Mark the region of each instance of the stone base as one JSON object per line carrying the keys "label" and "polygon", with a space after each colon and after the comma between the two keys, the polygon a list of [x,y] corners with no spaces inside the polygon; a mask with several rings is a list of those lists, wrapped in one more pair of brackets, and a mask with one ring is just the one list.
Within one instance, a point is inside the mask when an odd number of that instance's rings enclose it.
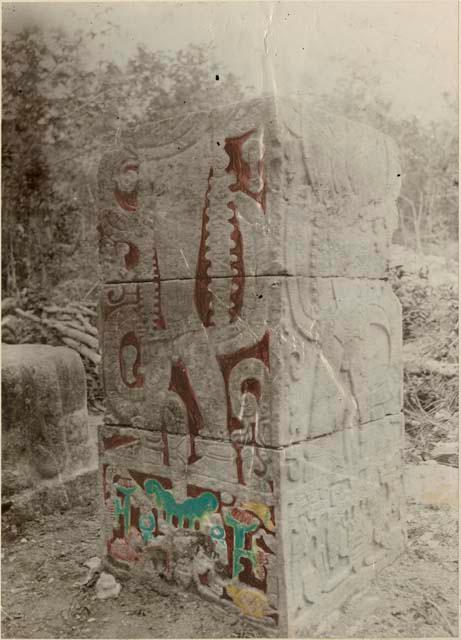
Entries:
{"label": "stone base", "polygon": [[96,502],[98,495],[97,489],[98,483],[98,473],[97,466],[93,465],[92,467],[70,476],[43,482],[38,488],[10,496],[2,502],[2,509],[5,514],[5,519],[10,523],[18,523],[28,520],[32,520],[41,515],[47,515]]}
{"label": "stone base", "polygon": [[18,520],[33,518],[38,514],[45,514],[86,502],[94,492],[91,482],[97,468],[96,426],[89,428],[86,393],[86,376],[80,356],[74,351],[65,347],[55,347],[43,345],[2,345],[2,509],[11,518]]}
{"label": "stone base", "polygon": [[[245,462],[247,485],[241,485],[229,470],[235,465],[236,449],[228,442],[208,441],[196,447],[204,458],[188,462],[186,436],[105,425],[101,428],[100,455],[104,505],[104,551],[111,570],[144,581],[162,580],[196,592],[205,598],[235,610],[269,634],[281,636],[302,636],[355,591],[363,587],[380,568],[393,561],[405,546],[405,518],[401,458],[402,417],[394,415],[357,427],[286,447],[262,450],[255,446]],[[168,452],[184,450],[184,455],[163,457],[164,440],[168,440]],[[265,480],[269,469],[271,481]]]}

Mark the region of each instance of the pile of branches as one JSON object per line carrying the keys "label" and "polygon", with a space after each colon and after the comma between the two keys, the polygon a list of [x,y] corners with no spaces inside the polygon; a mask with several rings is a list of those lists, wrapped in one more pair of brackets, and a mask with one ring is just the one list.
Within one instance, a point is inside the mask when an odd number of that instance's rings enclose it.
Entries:
{"label": "pile of branches", "polygon": [[409,460],[415,462],[431,457],[431,452],[440,441],[457,440],[458,418],[458,382],[459,378],[458,359],[458,292],[452,284],[447,283],[434,286],[424,272],[411,272],[399,266],[392,270],[390,279],[395,293],[402,304],[404,350],[404,410]]}
{"label": "pile of branches", "polygon": [[24,305],[13,299],[9,298],[2,302],[2,341],[15,344],[28,343],[42,343],[58,346],[67,346],[78,352],[82,359],[85,368],[87,379],[88,401],[91,408],[102,411],[103,393],[100,372],[101,358],[98,335],[96,302],[84,302],[69,301],[63,305],[40,303],[35,302],[32,308],[23,309]]}

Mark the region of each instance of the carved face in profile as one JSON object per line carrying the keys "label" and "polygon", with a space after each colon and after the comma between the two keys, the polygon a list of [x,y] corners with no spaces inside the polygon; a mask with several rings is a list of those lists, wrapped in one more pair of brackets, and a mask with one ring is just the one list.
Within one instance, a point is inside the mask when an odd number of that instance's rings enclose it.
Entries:
{"label": "carved face in profile", "polygon": [[134,159],[128,159],[121,164],[119,171],[114,177],[117,190],[122,193],[129,194],[133,193],[137,188],[139,180],[139,163]]}
{"label": "carved face in profile", "polygon": [[119,166],[118,170],[114,171],[113,175],[114,185],[114,196],[117,203],[124,210],[131,213],[135,213],[137,209],[137,192],[139,180],[139,163],[135,158],[131,157],[122,162]]}

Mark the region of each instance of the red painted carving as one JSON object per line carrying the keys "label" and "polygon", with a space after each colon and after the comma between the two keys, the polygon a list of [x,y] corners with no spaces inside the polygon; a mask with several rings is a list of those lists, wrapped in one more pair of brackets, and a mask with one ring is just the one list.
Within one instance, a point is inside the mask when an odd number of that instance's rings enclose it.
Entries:
{"label": "red painted carving", "polygon": [[[264,178],[263,158],[258,158],[257,167],[257,176],[262,187],[260,191],[252,191],[250,182],[253,177],[252,168],[243,156],[243,144],[257,131],[254,129],[238,137],[226,138],[224,149],[229,158],[229,163],[226,169],[226,173],[233,173],[237,181],[228,187],[231,192],[243,192],[254,200],[261,208],[265,214],[266,184]],[[208,247],[210,215],[209,209],[210,203],[209,196],[211,189],[211,180],[214,175],[211,167],[208,178],[208,183],[202,215],[202,228],[200,245],[196,271],[195,293],[194,297],[197,310],[204,327],[214,326],[212,319],[213,314],[210,269],[211,263],[207,256]],[[237,207],[234,201],[229,201],[226,206],[232,211],[232,216],[228,219],[233,228],[229,236],[234,245],[230,250],[231,267],[233,271],[229,310],[230,322],[235,322],[240,315],[243,301],[245,278],[243,241],[239,223]]]}
{"label": "red painted carving", "polygon": [[[129,332],[123,336],[120,343],[119,354],[119,359],[120,375],[125,385],[130,388],[141,388],[144,384],[144,376],[139,371],[141,364],[141,344],[134,332]],[[134,347],[136,350],[136,357],[132,367],[131,374],[135,378],[131,383],[128,378],[128,370],[127,372],[123,356],[123,349],[130,346]]]}
{"label": "red painted carving", "polygon": [[136,543],[140,545],[141,535],[137,536],[131,532],[129,541],[123,538],[116,538],[112,541],[108,541],[107,545],[108,551],[111,557],[117,560],[125,562],[133,563],[142,561],[142,554],[136,551],[134,547]]}
{"label": "red painted carving", "polygon": [[[141,490],[144,491],[144,484],[147,479],[154,479],[161,483],[164,488],[170,490],[173,488],[173,484],[170,479],[159,476],[144,473],[133,469],[128,469],[129,473],[131,477]],[[152,511],[155,518],[156,526],[152,533],[155,537],[160,535],[159,520],[159,511],[153,506]],[[138,524],[138,518],[132,509],[132,522]],[[165,518],[165,514],[163,511],[163,518]]]}
{"label": "red painted carving", "polygon": [[160,476],[149,474],[133,469],[128,469],[129,474],[136,484],[144,491],[144,484],[147,479],[154,479],[158,481],[165,489],[170,490],[173,488],[173,483],[171,479]]}
{"label": "red painted carving", "polygon": [[[269,331],[266,331],[262,339],[254,345],[243,348],[233,353],[220,355],[216,356],[221,369],[225,384],[227,401],[227,406],[228,428],[230,433],[235,430],[241,428],[240,422],[237,418],[232,416],[232,412],[231,401],[229,391],[229,382],[232,369],[241,361],[249,358],[261,360],[268,370],[270,370],[269,355]],[[260,396],[260,388],[255,385],[257,381],[251,378],[243,383],[242,388],[257,390]]]}
{"label": "red painted carving", "polygon": [[129,251],[124,255],[125,266],[127,270],[132,270],[138,265],[140,257],[140,253],[137,246],[130,242],[122,243],[124,242],[119,242],[115,244],[127,244]]}
{"label": "red painted carving", "polygon": [[154,296],[154,310],[153,325],[155,330],[161,330],[166,328],[166,323],[163,316],[161,306],[161,287],[160,274],[158,262],[158,258],[156,249],[154,249],[153,264],[153,274]]}
{"label": "red painted carving", "polygon": [[103,445],[105,450],[118,448],[128,446],[139,442],[139,438],[132,436],[114,435],[103,439]]}
{"label": "red painted carving", "polygon": [[213,169],[210,168],[208,179],[208,184],[205,196],[205,202],[202,214],[202,223],[201,238],[198,258],[196,272],[194,299],[197,310],[204,327],[214,326],[212,319],[213,312],[212,305],[212,294],[210,289],[211,279],[208,272],[212,262],[207,258],[207,251],[208,249],[207,242],[209,235],[208,227],[209,219],[209,196],[211,189],[211,180],[213,176]]}
{"label": "red painted carving", "polygon": [[[269,353],[269,331],[266,331],[262,339],[252,346],[243,348],[233,353],[220,355],[216,356],[223,376],[226,390],[227,414],[227,424],[229,433],[241,429],[242,425],[239,419],[233,415],[229,387],[230,375],[233,368],[241,361],[249,358],[261,360],[267,369],[270,370]],[[240,484],[245,484],[243,472],[243,464],[241,456],[242,445],[234,441],[233,445],[236,451],[236,460],[238,480]],[[261,396],[261,390],[259,382],[253,378],[249,378],[242,383],[242,391],[254,391],[256,399],[259,400]]]}
{"label": "red painted carving", "polygon": [[198,435],[203,425],[203,421],[196,397],[189,379],[186,367],[182,361],[178,360],[172,364],[171,375],[169,386],[169,390],[177,393],[183,402],[186,408],[189,435],[190,439],[191,453],[188,459],[188,464],[192,464],[201,458],[196,454],[195,439]]}
{"label": "red painted carving", "polygon": [[231,319],[230,322],[234,322],[239,317],[243,303],[243,298],[245,278],[243,255],[243,242],[237,215],[237,208],[233,202],[229,202],[227,206],[231,210],[233,214],[229,221],[234,226],[230,236],[235,246],[231,248],[230,253],[236,259],[231,262],[231,266],[235,274],[232,278],[232,291],[230,295],[230,303],[229,314]]}
{"label": "red painted carving", "polygon": [[110,498],[110,490],[107,485],[107,470],[109,465],[105,462],[102,466],[102,478],[103,492],[104,498],[105,500],[109,498]]}
{"label": "red painted carving", "polygon": [[132,213],[136,212],[137,208],[137,194],[135,193],[130,194],[122,192],[118,190],[114,190],[114,196],[118,205],[123,209],[128,212]]}
{"label": "red painted carving", "polygon": [[262,157],[258,161],[258,176],[263,185],[259,192],[250,191],[249,185],[252,175],[251,166],[244,160],[242,151],[244,143],[257,131],[253,129],[237,137],[226,138],[224,149],[229,157],[230,161],[226,171],[232,173],[236,176],[236,182],[229,187],[232,192],[241,191],[253,199],[260,205],[264,215],[266,211],[266,183],[264,177],[264,165]]}
{"label": "red painted carving", "polygon": [[207,585],[209,584],[208,573],[209,573],[207,570],[207,572],[203,574],[199,574],[199,577],[198,575],[201,584],[203,585]]}
{"label": "red painted carving", "polygon": [[[110,222],[105,225],[101,223],[97,226],[99,251],[101,255],[104,253],[104,241],[106,241],[112,245],[116,249],[119,245],[127,248],[124,257],[124,262],[126,270],[132,270],[139,264],[140,256],[139,248],[133,243],[127,240],[114,239]],[[110,220],[111,211],[104,211],[101,216],[102,219]]]}
{"label": "red painted carving", "polygon": [[163,451],[163,464],[167,466],[171,465],[170,464],[169,455],[169,450],[168,435],[166,431],[162,431],[162,441],[164,446]]}
{"label": "red painted carving", "polygon": [[260,382],[254,378],[249,378],[244,380],[241,386],[241,390],[242,394],[247,393],[252,393],[258,401],[260,400],[262,391]]}

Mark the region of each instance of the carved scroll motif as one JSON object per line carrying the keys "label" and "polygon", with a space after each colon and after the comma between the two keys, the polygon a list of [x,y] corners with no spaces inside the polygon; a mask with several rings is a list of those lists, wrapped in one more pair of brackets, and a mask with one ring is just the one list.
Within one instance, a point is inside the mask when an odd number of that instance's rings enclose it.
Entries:
{"label": "carved scroll motif", "polygon": [[237,452],[237,466],[239,482],[245,484],[243,469],[242,452],[242,445],[265,444],[264,431],[268,427],[269,403],[269,379],[268,375],[270,370],[269,357],[269,333],[267,332],[259,342],[250,347],[242,349],[234,353],[217,356],[225,383],[227,402],[227,421],[229,433],[232,439]]}
{"label": "carved scroll motif", "polygon": [[128,421],[141,414],[144,400],[144,340],[147,332],[141,295],[141,287],[137,284],[120,284],[109,288],[104,295],[102,305],[102,314],[105,321],[103,337],[104,359],[103,375],[109,406],[114,420],[118,415]]}

